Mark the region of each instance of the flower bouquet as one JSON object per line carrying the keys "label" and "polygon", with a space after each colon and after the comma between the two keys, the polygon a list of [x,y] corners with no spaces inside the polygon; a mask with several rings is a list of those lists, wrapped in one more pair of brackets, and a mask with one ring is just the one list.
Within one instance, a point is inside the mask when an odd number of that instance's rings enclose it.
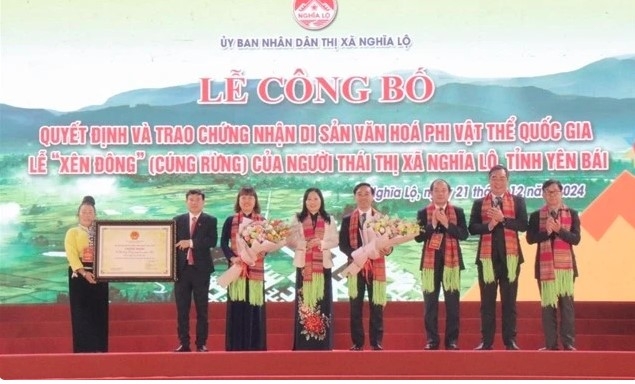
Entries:
{"label": "flower bouquet", "polygon": [[373,232],[363,232],[370,237],[375,236],[375,242],[377,249],[395,246],[413,240],[416,236],[420,234],[423,229],[419,224],[411,222],[398,218],[391,218],[387,215],[383,215],[378,217],[373,217],[365,223],[365,229],[371,229]]}
{"label": "flower bouquet", "polygon": [[238,247],[240,254],[242,247],[247,254],[246,260],[241,254],[241,259],[250,265],[254,265],[260,254],[272,252],[282,248],[286,243],[286,239],[290,232],[290,226],[278,218],[270,221],[252,221],[241,229],[239,227],[238,240]]}
{"label": "flower bouquet", "polygon": [[398,245],[413,240],[423,229],[419,224],[411,222],[398,218],[391,218],[387,215],[382,215],[378,216],[374,216],[367,220],[362,231],[362,236],[364,245],[352,252],[353,261],[342,273],[344,276],[357,274],[363,267],[367,260],[373,260],[380,257],[380,250]]}
{"label": "flower bouquet", "polygon": [[224,274],[219,277],[217,281],[220,286],[225,288],[232,282],[239,278],[246,266],[255,266],[257,260],[263,257],[265,253],[273,252],[283,247],[286,243],[286,239],[290,232],[289,225],[281,220],[277,219],[271,220],[254,221],[245,218],[240,225],[238,231],[235,241],[237,245],[238,255],[242,262],[238,264],[233,264]]}

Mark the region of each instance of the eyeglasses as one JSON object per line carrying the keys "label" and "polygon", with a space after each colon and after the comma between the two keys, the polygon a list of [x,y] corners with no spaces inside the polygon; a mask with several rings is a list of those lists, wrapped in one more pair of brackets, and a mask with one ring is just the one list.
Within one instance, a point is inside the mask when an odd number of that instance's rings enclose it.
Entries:
{"label": "eyeglasses", "polygon": [[548,195],[553,195],[561,193],[562,192],[558,189],[554,189],[550,190],[545,190],[544,193]]}

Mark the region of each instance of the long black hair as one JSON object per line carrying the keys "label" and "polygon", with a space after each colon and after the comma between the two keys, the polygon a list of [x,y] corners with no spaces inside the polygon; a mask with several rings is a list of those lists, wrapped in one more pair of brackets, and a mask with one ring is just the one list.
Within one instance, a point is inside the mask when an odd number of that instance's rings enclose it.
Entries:
{"label": "long black hair", "polygon": [[325,207],[325,203],[322,192],[319,188],[315,187],[311,187],[306,190],[303,197],[302,204],[302,210],[297,215],[298,221],[301,222],[308,216],[309,216],[309,212],[306,206],[306,201],[308,196],[311,192],[315,192],[319,197],[321,202],[320,207],[318,211],[318,215],[322,217],[326,223],[330,223],[330,215],[326,212]]}

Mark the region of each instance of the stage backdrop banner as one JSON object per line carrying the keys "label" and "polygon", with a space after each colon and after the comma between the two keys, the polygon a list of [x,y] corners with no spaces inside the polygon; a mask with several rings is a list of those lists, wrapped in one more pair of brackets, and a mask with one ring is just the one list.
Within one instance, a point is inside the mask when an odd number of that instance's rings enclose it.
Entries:
{"label": "stage backdrop banner", "polygon": [[[185,192],[194,187],[206,191],[205,211],[223,222],[232,212],[240,186],[255,186],[265,218],[288,220],[301,209],[304,190],[317,185],[323,192],[327,211],[338,221],[354,208],[353,186],[364,180],[376,187],[375,206],[385,214],[415,221],[417,211],[429,203],[431,181],[444,177],[452,186],[452,203],[464,209],[468,220],[472,202],[489,192],[487,172],[496,163],[510,168],[510,191],[525,197],[529,213],[543,205],[541,186],[548,177],[562,181],[565,203],[581,212],[582,242],[575,248],[580,276],[576,282],[576,300],[635,301],[635,264],[632,251],[635,234],[635,91],[634,6],[631,1],[549,1],[460,0],[448,2],[397,0],[273,0],[117,2],[96,10],[94,2],[75,0],[1,1],[0,184],[0,303],[54,303],[68,300],[64,235],[77,221],[76,210],[84,194],[95,196],[98,220],[169,220],[186,210]],[[392,301],[422,300],[420,270],[421,244],[413,241],[398,245],[387,259],[387,294]],[[294,300],[293,251],[285,247],[266,257],[267,301]],[[172,282],[111,282],[112,302],[172,301]],[[478,238],[474,236],[461,243],[466,266],[461,275],[462,300],[479,300],[475,261]],[[526,260],[520,275],[519,300],[539,300],[534,274],[535,246],[528,246],[523,233],[521,243]],[[209,300],[226,301],[226,290],[215,281],[228,267],[220,248],[210,250],[215,266]],[[346,266],[346,256],[336,248],[334,252],[334,299],[347,300],[346,282],[339,274]]]}

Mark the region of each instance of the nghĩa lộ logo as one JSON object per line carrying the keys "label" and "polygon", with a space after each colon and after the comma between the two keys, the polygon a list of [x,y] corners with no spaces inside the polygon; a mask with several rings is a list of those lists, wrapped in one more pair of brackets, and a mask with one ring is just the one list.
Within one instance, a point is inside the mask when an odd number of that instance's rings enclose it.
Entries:
{"label": "ngh\u0129a l\u1ed9 logo", "polygon": [[320,30],[325,28],[333,22],[337,13],[337,0],[294,0],[293,9],[295,19],[299,25],[308,30]]}

